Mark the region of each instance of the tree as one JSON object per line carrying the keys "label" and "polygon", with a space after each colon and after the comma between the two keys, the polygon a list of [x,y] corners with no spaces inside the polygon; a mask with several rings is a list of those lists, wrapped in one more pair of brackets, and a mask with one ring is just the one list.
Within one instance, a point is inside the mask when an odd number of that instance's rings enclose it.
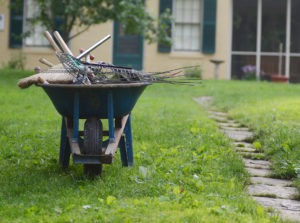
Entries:
{"label": "tree", "polygon": [[[156,19],[147,12],[146,9],[144,0],[33,0],[38,6],[40,10],[34,17],[30,19],[30,23],[34,25],[38,23],[43,25],[49,31],[59,30],[65,41],[68,42],[73,38],[79,35],[90,28],[93,25],[107,22],[109,20],[120,21],[124,27],[126,33],[133,34],[141,34],[150,42],[158,41],[170,44],[170,39],[166,30],[168,29],[168,24],[170,20],[170,14],[168,9],[163,15]],[[18,7],[23,0],[16,0],[11,2],[11,7]],[[71,35],[71,32],[74,27],[80,27],[80,31]]]}

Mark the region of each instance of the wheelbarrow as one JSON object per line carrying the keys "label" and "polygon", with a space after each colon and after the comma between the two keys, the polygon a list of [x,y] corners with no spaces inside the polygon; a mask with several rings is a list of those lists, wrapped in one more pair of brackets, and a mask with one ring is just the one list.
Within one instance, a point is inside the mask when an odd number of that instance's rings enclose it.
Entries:
{"label": "wheelbarrow", "polygon": [[[120,147],[122,166],[133,166],[133,154],[131,124],[131,112],[141,94],[150,83],[143,82],[141,83],[135,83],[91,85],[65,84],[38,84],[37,86],[41,86],[50,98],[56,109],[62,117],[60,147],[59,162],[64,168],[68,167],[71,153],[74,164],[83,164],[85,174],[90,176],[101,175],[103,164],[112,164],[114,156]],[[79,131],[79,119],[86,119],[83,131]],[[102,119],[108,119],[108,130],[103,130]]]}

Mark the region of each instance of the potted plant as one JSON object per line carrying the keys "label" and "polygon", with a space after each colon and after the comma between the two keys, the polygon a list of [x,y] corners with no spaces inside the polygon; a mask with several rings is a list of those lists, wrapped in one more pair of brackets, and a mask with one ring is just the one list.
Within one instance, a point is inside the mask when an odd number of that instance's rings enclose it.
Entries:
{"label": "potted plant", "polygon": [[271,75],[272,82],[281,83],[288,83],[289,79],[290,78],[282,75]]}

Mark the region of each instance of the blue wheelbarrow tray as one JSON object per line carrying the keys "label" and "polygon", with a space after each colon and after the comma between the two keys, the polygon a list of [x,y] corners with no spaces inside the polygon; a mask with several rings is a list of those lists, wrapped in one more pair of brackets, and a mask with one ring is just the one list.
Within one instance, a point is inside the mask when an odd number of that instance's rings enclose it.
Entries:
{"label": "blue wheelbarrow tray", "polygon": [[[50,98],[57,111],[62,117],[61,139],[60,152],[60,163],[64,168],[69,165],[70,154],[72,154],[74,164],[111,164],[118,147],[120,147],[122,162],[123,166],[133,165],[133,159],[132,142],[130,114],[138,99],[144,90],[150,83],[144,82],[139,83],[105,84],[86,85],[70,84],[38,84],[37,86],[41,86]],[[87,119],[91,117],[98,119],[108,119],[109,127],[108,131],[103,131],[102,135],[110,138],[103,142],[102,154],[84,154],[80,137],[85,133],[79,130],[79,119]]]}

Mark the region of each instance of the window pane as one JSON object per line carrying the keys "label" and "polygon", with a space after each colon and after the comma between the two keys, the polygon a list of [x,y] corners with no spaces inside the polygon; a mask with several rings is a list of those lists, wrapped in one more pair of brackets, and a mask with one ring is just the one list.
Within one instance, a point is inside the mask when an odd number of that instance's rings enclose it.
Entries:
{"label": "window pane", "polygon": [[256,71],[255,65],[256,63],[255,56],[249,56],[233,55],[232,58],[232,78],[235,79],[255,79],[255,69]]}
{"label": "window pane", "polygon": [[183,1],[181,0],[177,0],[176,3],[175,12],[174,14],[175,18],[175,22],[182,22],[183,20]]}
{"label": "window pane", "polygon": [[193,19],[192,16],[192,2],[193,4],[192,0],[188,0],[184,1],[184,22],[187,23],[191,23]]}
{"label": "window pane", "polygon": [[286,31],[286,9],[287,5],[286,0],[263,0],[262,11],[262,35],[261,50],[267,52],[279,52],[279,47],[280,43],[283,43],[283,50],[285,51]]}
{"label": "window pane", "polygon": [[291,52],[296,53],[300,53],[300,15],[299,11],[300,7],[300,1],[298,0],[293,0],[292,3],[292,8],[291,27]]}
{"label": "window pane", "polygon": [[188,24],[179,24],[175,26],[174,49],[177,50],[186,50],[199,51],[200,49],[200,25]]}
{"label": "window pane", "polygon": [[280,57],[278,56],[262,56],[261,59],[261,71],[267,74],[268,75],[284,75],[285,71],[285,58],[283,55],[281,58],[281,67],[280,64]]}
{"label": "window pane", "polygon": [[295,83],[300,83],[300,57],[291,57],[290,60],[290,82]]}
{"label": "window pane", "polygon": [[233,36],[232,47],[233,51],[256,51],[256,40],[257,18],[257,0],[233,0]]}
{"label": "window pane", "polygon": [[183,48],[182,44],[183,40],[182,31],[182,25],[176,25],[175,28],[174,47],[176,49],[181,49]]}
{"label": "window pane", "polygon": [[124,26],[120,23],[119,24],[119,33],[117,43],[117,53],[120,54],[139,54],[140,48],[139,44],[137,44],[139,41],[139,35],[134,35],[126,34],[124,30]]}
{"label": "window pane", "polygon": [[25,7],[25,31],[29,31],[31,32],[29,37],[25,38],[25,40],[24,41],[26,46],[45,46],[49,45],[48,41],[47,40],[44,36],[44,34],[43,34],[45,29],[42,25],[38,24],[37,24],[33,26],[31,24],[29,21],[31,19],[38,13],[39,9],[37,4],[35,4],[33,0],[28,0],[24,2],[26,3]]}
{"label": "window pane", "polygon": [[184,25],[183,28],[183,37],[184,35],[183,49],[186,50],[190,49],[190,47],[191,43],[190,45],[191,38],[192,26],[190,25]]}

